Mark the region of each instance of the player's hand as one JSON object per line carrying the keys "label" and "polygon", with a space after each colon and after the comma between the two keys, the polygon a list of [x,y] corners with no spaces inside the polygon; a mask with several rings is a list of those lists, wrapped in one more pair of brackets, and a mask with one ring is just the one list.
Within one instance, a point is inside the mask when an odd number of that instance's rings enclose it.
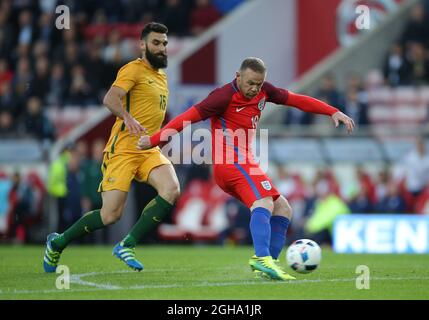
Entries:
{"label": "player's hand", "polygon": [[123,117],[124,123],[131,135],[139,135],[141,132],[146,133],[147,131],[141,124],[128,113],[125,113]]}
{"label": "player's hand", "polygon": [[331,117],[335,124],[336,129],[337,128],[341,122],[345,125],[347,130],[348,134],[352,133],[353,130],[355,126],[355,124],[352,118],[349,117],[345,114],[339,111],[335,113],[331,116]]}
{"label": "player's hand", "polygon": [[137,147],[138,149],[143,150],[150,149],[152,146],[150,141],[150,137],[148,135],[144,135],[139,138],[139,139]]}

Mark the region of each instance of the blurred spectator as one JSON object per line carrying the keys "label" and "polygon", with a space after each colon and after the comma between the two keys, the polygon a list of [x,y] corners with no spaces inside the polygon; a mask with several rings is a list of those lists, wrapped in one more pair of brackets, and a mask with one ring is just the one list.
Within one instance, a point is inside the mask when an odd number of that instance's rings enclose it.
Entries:
{"label": "blurred spectator", "polygon": [[362,79],[359,75],[354,72],[349,72],[346,77],[347,91],[353,91],[357,92],[358,96],[358,100],[360,103],[367,104],[368,102],[368,94],[366,90],[362,81]]}
{"label": "blurred spectator", "polygon": [[86,77],[86,72],[82,65],[76,65],[72,68],[71,77],[71,82],[70,87],[69,94],[67,98],[67,103],[71,105],[78,106],[85,106],[96,103],[96,98],[95,100],[93,89]]}
{"label": "blurred spectator", "polygon": [[174,36],[182,36],[186,35],[186,31],[188,30],[188,13],[187,8],[182,4],[183,0],[166,0],[166,4],[160,13],[160,21],[168,27],[169,33],[167,34]]}
{"label": "blurred spectator", "polygon": [[20,172],[15,172],[12,176],[12,188],[9,195],[12,206],[11,211],[10,229],[8,237],[13,238],[20,243],[24,243],[26,239],[26,234],[27,220],[33,217],[37,214],[37,210],[35,198],[32,190],[29,184],[21,176]]}
{"label": "blurred spectator", "polygon": [[48,173],[47,191],[52,198],[55,199],[59,221],[59,224],[56,229],[60,229],[61,223],[63,223],[61,220],[64,215],[65,200],[67,193],[67,168],[70,156],[70,151],[74,146],[69,144],[64,151],[60,154],[58,158],[53,161],[50,165]]}
{"label": "blurred spectator", "polygon": [[382,72],[379,70],[374,69],[368,72],[365,78],[364,84],[365,86],[365,90],[368,91],[375,90],[380,88],[384,86],[385,84],[384,78]]}
{"label": "blurred spectator", "polygon": [[86,161],[82,165],[82,205],[84,208],[84,212],[86,212],[100,208],[101,208],[102,204],[101,197],[97,190],[102,179],[102,174],[101,169],[103,158],[103,152],[105,144],[104,140],[95,140],[92,145],[91,154],[91,158]]}
{"label": "blurred spectator", "polygon": [[45,56],[41,56],[36,60],[35,75],[31,82],[30,87],[30,95],[38,97],[44,104],[45,97],[49,89],[49,61]]}
{"label": "blurred spectator", "polygon": [[412,43],[410,47],[407,57],[406,71],[404,72],[408,75],[407,84],[412,85],[425,85],[429,84],[429,60],[426,53],[425,49],[423,45],[419,43]]}
{"label": "blurred spectator", "polygon": [[75,143],[74,148],[80,160],[81,167],[82,169],[84,165],[88,160],[89,162],[88,154],[89,150],[87,149],[89,148],[88,143],[84,140],[80,140]]}
{"label": "blurred spectator", "polygon": [[289,240],[294,241],[297,236],[301,235],[306,221],[305,212],[307,203],[308,191],[306,186],[300,175],[296,174],[291,174],[283,165],[277,165],[277,173],[275,176],[275,183],[280,194],[281,194],[286,198],[293,209],[293,224],[290,225],[288,232],[292,235]]}
{"label": "blurred spectator", "polygon": [[34,27],[32,19],[33,19],[33,15],[31,11],[29,10],[24,10],[20,12],[19,17],[19,25],[18,44],[23,44],[27,45],[31,44],[34,40],[36,31],[36,28]]}
{"label": "blurred spectator", "polygon": [[10,23],[8,23],[11,15],[11,11],[10,2],[6,1],[1,1],[0,4],[0,57],[8,57],[13,50],[14,47],[14,43],[16,39],[16,32],[14,26]]}
{"label": "blurred spectator", "polygon": [[76,65],[78,65],[81,60],[80,54],[78,45],[74,42],[70,42],[65,45],[64,57],[59,58],[56,60],[60,61],[63,65],[66,72],[66,77],[71,78],[71,72],[72,68]]}
{"label": "blurred spectator", "polygon": [[105,13],[109,23],[115,23],[119,21],[120,21],[124,11],[124,2],[115,0],[103,0],[103,10]]}
{"label": "blurred spectator", "polygon": [[374,208],[372,204],[368,195],[369,192],[368,192],[367,188],[361,185],[361,188],[357,189],[355,194],[353,194],[347,204],[351,212],[354,213],[364,214],[373,212]]}
{"label": "blurred spectator", "polygon": [[418,138],[416,142],[415,148],[409,153],[405,157],[401,164],[401,173],[405,180],[405,186],[408,192],[410,192],[413,196],[417,196],[423,191],[425,187],[429,182],[429,154],[426,149],[426,144],[424,138]]}
{"label": "blurred spectator", "polygon": [[52,67],[51,73],[48,93],[46,98],[48,105],[59,106],[63,106],[68,86],[64,71],[64,66],[60,63],[55,63]]}
{"label": "blurred spectator", "polygon": [[4,82],[0,87],[0,111],[5,110],[12,112],[13,115],[16,116],[18,115],[20,111],[18,107],[17,106],[15,99],[13,95],[11,83],[7,82]]}
{"label": "blurred spectator", "polygon": [[13,78],[13,73],[11,69],[9,67],[8,62],[6,59],[2,58],[0,58],[0,88],[2,87],[4,83],[11,83],[11,82]]}
{"label": "blurred spectator", "polygon": [[410,18],[404,31],[402,37],[402,41],[407,45],[413,42],[427,43],[428,39],[427,35],[429,34],[429,21],[424,7],[422,3],[417,3],[411,10]]}
{"label": "blurred spectator", "polygon": [[347,93],[347,98],[344,107],[344,111],[348,116],[352,118],[357,125],[369,125],[368,112],[368,104],[364,103],[359,100],[359,96],[358,91],[354,90],[349,90]]}
{"label": "blurred spectator", "polygon": [[356,176],[360,185],[360,189],[364,189],[367,191],[367,195],[369,200],[372,205],[375,205],[377,201],[376,191],[376,187],[370,175],[360,166],[359,165],[356,169]]}
{"label": "blurred spectator", "polygon": [[333,172],[330,168],[324,168],[326,169],[321,169],[317,171],[312,183],[313,190],[317,190],[319,184],[324,185],[326,184],[328,188],[330,193],[333,193],[339,196],[340,194],[340,187],[336,178]]}
{"label": "blurred spectator", "polygon": [[[53,13],[55,10],[55,8],[52,8],[52,11],[48,11],[43,13],[39,18],[38,23],[38,40],[47,45],[51,43],[54,33],[55,25],[53,19]],[[42,3],[44,2],[46,1],[42,1]]]}
{"label": "blurred spectator", "polygon": [[98,98],[98,101],[102,101],[102,96],[106,93],[101,91],[106,88],[111,84],[107,81],[111,78],[108,74],[111,70],[103,60],[102,57],[102,50],[99,44],[98,45],[95,41],[90,44],[88,51],[88,56],[85,61],[84,68],[87,76],[86,77],[88,81],[91,85],[95,96],[94,98]]}
{"label": "blurred spectator", "polygon": [[228,227],[219,234],[218,238],[219,244],[225,244],[228,242],[238,245],[248,245],[252,244],[252,240],[249,228],[250,218],[250,210],[239,201],[231,197],[226,201],[225,208],[228,221]]}
{"label": "blurred spectator", "polygon": [[37,67],[37,60],[41,58],[45,58],[49,56],[49,50],[48,45],[47,43],[40,40],[39,40],[34,43],[32,52],[33,58],[36,62],[36,69]]}
{"label": "blurred spectator", "polygon": [[33,75],[31,71],[30,61],[26,58],[21,58],[18,62],[16,74],[15,72],[12,82],[13,94],[15,98],[18,109],[18,114],[21,112],[26,103],[27,98],[29,93],[29,87],[31,82],[33,78]]}
{"label": "blurred spectator", "polygon": [[395,87],[401,85],[406,84],[408,79],[406,62],[404,55],[403,47],[398,43],[394,43],[391,47],[389,52],[385,60],[383,70],[384,76],[388,85]]}
{"label": "blurred spectator", "polygon": [[380,213],[404,213],[406,210],[406,204],[404,199],[400,193],[400,191],[397,185],[393,180],[389,180],[387,184],[387,188],[386,193],[383,197],[381,197],[377,205],[376,211]]}
{"label": "blurred spectator", "polygon": [[338,196],[330,191],[329,184],[325,181],[320,181],[314,185],[314,190],[315,196],[310,203],[309,209],[307,215],[309,217],[304,230],[308,237],[321,244],[331,242],[331,234],[334,221],[337,216],[350,213],[350,210],[345,202]]}
{"label": "blurred spectator", "polygon": [[16,128],[16,124],[14,123],[14,119],[12,113],[9,111],[5,110],[1,111],[0,109],[0,137],[5,138],[11,138],[16,137],[17,133]]}
{"label": "blurred spectator", "polygon": [[323,76],[321,83],[321,87],[316,93],[315,97],[333,106],[338,108],[343,109],[344,105],[344,98],[341,92],[337,88],[335,82],[334,76],[330,74]]}
{"label": "blurred spectator", "polygon": [[132,46],[131,41],[126,39],[122,41],[119,30],[115,29],[109,33],[108,38],[108,43],[105,47],[103,51],[103,58],[106,63],[110,63],[118,65],[126,61],[128,61],[134,58],[131,54],[132,52]]}
{"label": "blurred spectator", "polygon": [[[103,152],[105,144],[105,141],[98,139],[93,142],[91,150],[91,157],[81,162],[81,172],[82,176],[80,190],[81,188],[81,204],[83,212],[88,212],[102,207],[102,201],[101,194],[97,191],[102,178],[102,173],[101,168],[103,160]],[[97,230],[97,231],[89,236],[85,241],[92,243],[106,243],[108,240],[108,229]]]}
{"label": "blurred spectator", "polygon": [[9,197],[10,191],[12,187],[12,182],[10,178],[4,172],[0,171],[0,239],[6,238],[7,234],[9,230],[9,223],[10,209],[11,205]]}
{"label": "blurred spectator", "polygon": [[192,35],[196,36],[200,34],[209,27],[220,19],[221,15],[219,11],[212,5],[210,0],[195,0],[195,8],[191,11],[190,16],[190,30]]}
{"label": "blurred spectator", "polygon": [[291,107],[286,109],[285,116],[283,121],[285,125],[308,125],[312,123],[313,121],[313,114],[306,112],[301,111],[297,108],[296,108]]}
{"label": "blurred spectator", "polygon": [[37,138],[43,140],[51,141],[55,138],[55,134],[54,127],[52,123],[45,114],[42,109],[42,104],[41,100],[37,97],[30,97],[27,103],[27,107],[26,111],[23,115],[20,122],[20,132]]}
{"label": "blurred spectator", "polygon": [[60,230],[63,231],[68,226],[72,224],[78,220],[82,215],[83,211],[82,210],[81,202],[82,190],[81,192],[82,175],[80,169],[80,160],[81,162],[80,154],[78,153],[76,148],[72,148],[70,151],[69,159],[67,163],[66,184],[67,191],[65,196],[64,203],[64,209],[63,214],[60,218]]}
{"label": "blurred spectator", "polygon": [[286,168],[282,165],[278,165],[277,168],[276,181],[276,185],[279,192],[289,200],[297,198],[305,198],[307,192],[304,183],[299,175],[294,174],[290,174]]}
{"label": "blurred spectator", "polygon": [[391,179],[389,171],[386,169],[379,171],[375,184],[376,196],[377,201],[378,201],[383,198],[387,195],[388,183],[389,183]]}

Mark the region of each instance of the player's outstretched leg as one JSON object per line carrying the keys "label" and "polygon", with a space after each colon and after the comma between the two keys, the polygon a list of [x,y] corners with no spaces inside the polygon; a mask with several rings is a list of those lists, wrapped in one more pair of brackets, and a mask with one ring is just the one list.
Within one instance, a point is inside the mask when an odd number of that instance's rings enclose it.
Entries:
{"label": "player's outstretched leg", "polygon": [[86,214],[62,234],[54,233],[49,234],[47,238],[46,247],[43,261],[43,265],[45,272],[50,273],[55,272],[62,252],[70,242],[83,236],[93,231],[104,227],[104,225],[100,215],[100,210],[94,210]]}
{"label": "player's outstretched leg", "polygon": [[[254,203],[257,205],[252,206],[253,209],[250,224],[250,228],[253,240],[255,251],[255,255],[249,260],[249,264],[252,270],[257,270],[265,274],[272,279],[279,280],[290,280],[295,278],[289,275],[276,264],[275,263],[270,253],[271,226],[270,224],[271,212],[266,207],[270,208],[270,200],[265,198]],[[258,206],[259,204],[264,206]]]}
{"label": "player's outstretched leg", "polygon": [[[137,222],[121,242],[114,247],[113,254],[124,262],[130,267],[139,271],[143,269],[143,265],[135,258],[135,248],[141,237],[149,231],[154,229],[163,219],[167,215],[171,212],[173,205],[180,193],[180,187],[172,164],[163,164],[153,168],[150,172],[147,181],[149,184],[155,188],[159,195],[147,204]],[[159,159],[155,159],[156,164],[160,164]]]}
{"label": "player's outstretched leg", "polygon": [[131,230],[122,241],[115,246],[113,250],[113,255],[123,261],[131,268],[135,270],[140,271],[144,268],[143,264],[136,259],[135,254],[135,248],[141,236],[158,225],[164,216],[170,212],[172,205],[159,195],[150,202],[147,205],[144,209],[140,218]]}

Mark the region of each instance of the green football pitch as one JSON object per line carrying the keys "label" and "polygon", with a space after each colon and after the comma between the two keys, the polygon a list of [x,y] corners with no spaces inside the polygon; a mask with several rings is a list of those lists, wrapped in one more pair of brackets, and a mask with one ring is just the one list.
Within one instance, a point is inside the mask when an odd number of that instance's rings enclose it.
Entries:
{"label": "green football pitch", "polygon": [[[63,253],[60,264],[68,267],[70,271],[70,289],[56,289],[56,282],[62,282],[56,278],[64,274],[45,274],[42,268],[43,246],[2,246],[0,248],[0,299],[150,299],[154,300],[183,299],[223,300],[298,299],[429,299],[429,255],[342,255],[333,253],[329,248],[322,248],[323,256],[321,265],[315,272],[305,275],[296,273],[289,268],[290,273],[297,276],[297,280],[286,282],[258,279],[254,278],[247,263],[252,251],[252,247],[182,246],[139,246],[136,251],[138,256],[145,265],[145,269],[141,272],[132,271],[116,258],[111,256],[111,246],[71,246]],[[369,289],[357,289],[356,282],[361,283],[356,267],[363,264],[370,269]],[[281,256],[284,262],[284,251]]]}

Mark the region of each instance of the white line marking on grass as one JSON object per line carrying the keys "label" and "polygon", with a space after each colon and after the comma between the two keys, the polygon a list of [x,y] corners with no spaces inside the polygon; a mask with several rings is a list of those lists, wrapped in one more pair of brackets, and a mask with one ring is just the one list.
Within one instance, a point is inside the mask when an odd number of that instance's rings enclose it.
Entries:
{"label": "white line marking on grass", "polygon": [[[123,273],[133,273],[130,271],[120,271],[118,272],[95,272],[76,275],[74,280],[79,280],[79,282],[73,282],[75,283],[89,286],[92,288],[86,288],[63,290],[52,289],[44,290],[24,290],[0,291],[0,295],[9,294],[28,294],[47,293],[70,292],[77,292],[108,291],[131,290],[154,289],[179,288],[214,287],[219,287],[245,285],[284,285],[282,286],[312,283],[333,282],[349,282],[354,283],[355,278],[329,279],[308,279],[285,281],[287,282],[265,280],[243,281],[217,282],[209,282],[205,281],[191,284],[187,284],[143,285],[139,285],[124,287],[85,281],[81,280],[82,277]],[[396,278],[388,277],[373,277],[370,279],[377,281],[392,281],[415,280],[429,280],[429,277],[400,277]]]}
{"label": "white line marking on grass", "polygon": [[[89,286],[102,289],[111,290],[120,290],[123,288],[122,287],[114,285],[108,284],[102,284],[94,282],[85,281],[80,278],[91,276],[103,275],[106,273],[98,272],[91,272],[93,273],[89,273],[72,275],[70,279],[70,283],[73,283],[86,286]],[[114,272],[117,273],[126,273],[122,271],[123,272]]]}

